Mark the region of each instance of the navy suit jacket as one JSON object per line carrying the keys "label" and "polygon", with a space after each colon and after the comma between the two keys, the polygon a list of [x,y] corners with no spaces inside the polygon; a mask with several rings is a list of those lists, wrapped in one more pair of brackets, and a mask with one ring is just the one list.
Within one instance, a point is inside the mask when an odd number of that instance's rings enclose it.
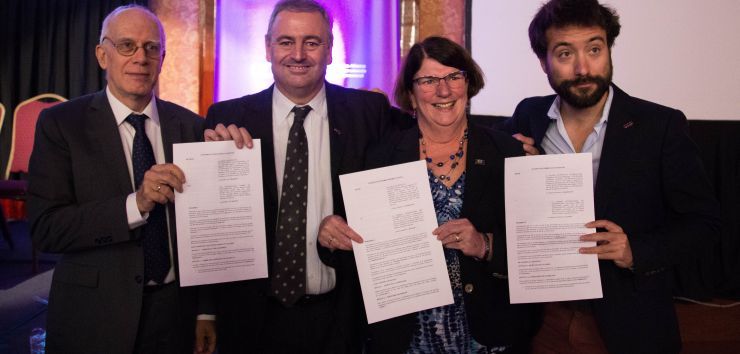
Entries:
{"label": "navy suit jacket", "polygon": [[[511,305],[509,301],[504,202],[504,158],[525,155],[520,144],[504,133],[470,123],[463,204],[460,218],[467,218],[481,232],[493,232],[493,259],[489,262],[481,262],[466,256],[460,256],[461,280],[466,289],[464,296],[467,318],[473,338],[479,343],[490,346],[516,345],[519,350],[526,350],[530,340],[539,325],[540,314],[538,305],[521,304]],[[413,336],[417,313],[413,313],[369,325],[367,345],[368,353],[406,353]],[[375,168],[419,160],[419,145],[420,131],[415,123],[372,147],[367,158],[367,168]]]}
{"label": "navy suit jacket", "polygon": [[[33,151],[30,159],[28,207],[32,238],[36,247],[45,252],[63,253],[56,266],[51,286],[47,322],[47,351],[52,352],[89,353],[131,353],[134,349],[143,295],[144,256],[140,238],[140,228],[129,230],[125,205],[126,198],[133,191],[119,131],[105,92],[101,91],[66,102],[45,110],[41,113],[37,124]],[[166,161],[172,162],[172,143],[202,141],[202,119],[184,108],[156,98]],[[194,289],[184,288],[179,291],[183,320],[179,322],[183,337],[181,352],[192,352],[197,296]],[[174,206],[169,202],[170,239],[173,245],[174,263],[177,270],[176,232]]]}
{"label": "navy suit jacket", "polygon": [[[610,352],[617,353],[674,353],[680,351],[681,341],[672,296],[673,267],[680,262],[692,258],[697,248],[711,246],[719,237],[719,208],[696,146],[688,136],[686,117],[680,111],[629,96],[614,85],[614,95],[608,120],[595,189],[595,219],[608,219],[621,226],[628,237],[634,261],[633,270],[619,268],[611,261],[599,261],[604,298],[589,301],[599,326],[600,332]],[[509,133],[520,133],[534,138],[540,151],[544,151],[540,145],[550,122],[547,113],[555,98],[554,96],[525,98],[517,107],[513,116],[505,125]]]}
{"label": "navy suit jacket", "polygon": [[[344,217],[344,208],[338,175],[362,170],[367,146],[383,137],[391,127],[390,105],[384,95],[372,92],[350,89],[326,83],[326,99],[330,132],[330,158],[334,213]],[[277,194],[272,125],[272,103],[273,86],[258,93],[214,104],[209,108],[205,125],[211,129],[219,123],[247,128],[253,138],[261,139],[264,194],[268,257],[268,265],[271,269],[279,199]],[[259,346],[267,305],[270,279],[253,280],[223,284],[218,292],[218,304],[224,306],[218,313],[220,347],[229,352],[245,350],[241,346]],[[336,269],[336,305],[337,324],[329,351],[345,352],[349,350],[358,350],[359,340],[357,336],[359,323],[358,316],[359,290],[347,284],[352,280],[352,270],[337,266],[343,257],[352,257],[352,253],[340,252],[331,253],[320,247],[319,254],[324,263]]]}

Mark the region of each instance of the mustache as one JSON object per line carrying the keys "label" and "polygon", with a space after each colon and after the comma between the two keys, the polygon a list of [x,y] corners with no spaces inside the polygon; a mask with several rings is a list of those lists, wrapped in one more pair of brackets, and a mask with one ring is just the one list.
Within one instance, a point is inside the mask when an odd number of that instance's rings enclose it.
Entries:
{"label": "mustache", "polygon": [[563,81],[561,85],[566,86],[573,86],[587,83],[591,83],[598,84],[602,82],[605,82],[605,78],[599,77],[587,75],[588,76],[584,76],[576,78],[577,79]]}

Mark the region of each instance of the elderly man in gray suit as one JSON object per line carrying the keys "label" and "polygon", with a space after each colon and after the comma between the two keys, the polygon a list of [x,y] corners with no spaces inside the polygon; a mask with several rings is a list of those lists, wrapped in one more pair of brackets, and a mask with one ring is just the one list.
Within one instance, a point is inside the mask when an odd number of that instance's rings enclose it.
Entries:
{"label": "elderly man in gray suit", "polygon": [[[181,191],[185,176],[179,168],[172,164],[172,143],[199,141],[202,137],[202,119],[184,108],[157,98],[153,93],[165,54],[165,38],[161,23],[153,13],[144,7],[134,5],[116,8],[103,22],[100,41],[95,50],[99,66],[106,71],[107,89],[78,98],[44,111],[40,114],[29,170],[29,209],[32,237],[36,246],[43,251],[63,254],[54,271],[50,294],[47,324],[47,353],[193,353],[196,313],[212,313],[205,307],[198,308],[198,289],[180,288],[177,275],[176,244],[173,203],[175,190]],[[198,328],[196,349],[201,352],[212,352],[216,343],[213,322],[204,320]]]}

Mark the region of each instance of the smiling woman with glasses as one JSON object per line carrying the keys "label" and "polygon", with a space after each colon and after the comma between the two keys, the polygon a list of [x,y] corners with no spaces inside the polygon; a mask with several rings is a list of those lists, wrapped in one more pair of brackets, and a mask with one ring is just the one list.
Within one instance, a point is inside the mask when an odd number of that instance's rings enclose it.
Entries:
{"label": "smiling woman with glasses", "polygon": [[145,56],[152,59],[159,59],[163,52],[161,44],[156,42],[147,42],[140,46],[131,40],[123,40],[116,42],[111,39],[107,37],[103,37],[101,44],[107,39],[116,49],[118,53],[124,56],[130,56],[134,55],[139,48],[144,48]]}
{"label": "smiling woman with glasses", "polygon": [[431,92],[436,90],[439,85],[441,81],[445,81],[450,88],[459,88],[465,85],[467,76],[466,72],[461,70],[449,74],[443,77],[427,76],[417,78],[413,80],[415,84],[417,84],[420,89],[425,92]]}
{"label": "smiling woman with glasses", "polygon": [[522,145],[506,134],[469,122],[467,114],[468,101],[485,85],[480,69],[464,48],[446,38],[430,37],[411,48],[396,83],[395,98],[400,107],[416,117],[416,121],[369,149],[366,169],[419,160],[426,160],[428,180],[439,226],[433,233],[443,246],[454,299],[454,304],[429,309],[369,325],[366,353],[527,353],[537,322],[537,308],[530,305],[510,305],[509,301],[506,260],[503,170],[504,158],[523,155]]}

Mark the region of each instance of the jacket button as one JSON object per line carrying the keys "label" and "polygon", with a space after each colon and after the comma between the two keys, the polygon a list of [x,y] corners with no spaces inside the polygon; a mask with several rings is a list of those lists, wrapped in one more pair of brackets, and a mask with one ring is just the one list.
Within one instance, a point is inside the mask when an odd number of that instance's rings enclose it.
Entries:
{"label": "jacket button", "polygon": [[464,288],[465,293],[471,294],[474,290],[474,285],[469,283],[465,285]]}
{"label": "jacket button", "polygon": [[136,275],[135,278],[136,283],[141,284],[143,281],[143,277],[140,275]]}

